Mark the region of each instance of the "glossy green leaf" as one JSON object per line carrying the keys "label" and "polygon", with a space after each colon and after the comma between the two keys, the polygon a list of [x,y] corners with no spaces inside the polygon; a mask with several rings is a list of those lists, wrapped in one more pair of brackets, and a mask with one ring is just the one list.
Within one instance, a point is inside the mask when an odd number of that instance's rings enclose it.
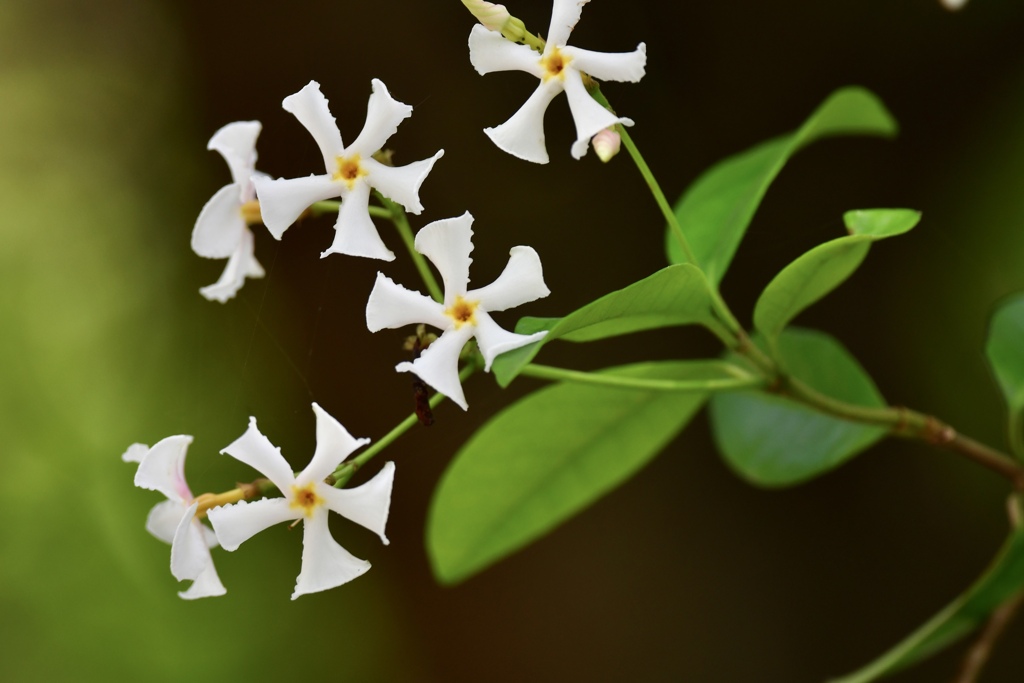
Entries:
{"label": "glossy green leaf", "polygon": [[[428,521],[427,544],[436,577],[445,584],[463,580],[541,536],[626,480],[659,452],[686,425],[706,400],[706,394],[616,388],[563,382],[534,392],[499,413],[475,433],[454,458],[436,490]],[[652,379],[684,379],[692,375],[692,361],[669,361],[638,364],[603,371],[616,376]]]}
{"label": "glossy green leaf", "polygon": [[906,209],[872,209],[846,212],[844,222],[851,234],[820,245],[802,255],[783,269],[766,287],[755,306],[754,325],[766,338],[771,350],[782,330],[799,313],[826,295],[850,276],[864,259],[872,242],[907,232],[919,222],[921,213]]}
{"label": "glossy green leaf", "polygon": [[[741,391],[715,394],[710,401],[710,415],[715,441],[728,464],[744,478],[757,485],[771,487],[792,485],[829,471],[883,437],[885,429],[866,426],[829,416],[784,397],[760,391]],[[778,347],[788,371],[821,393],[859,406],[880,407],[886,404],[869,376],[839,342],[824,333],[796,328],[787,328],[780,337]]]}
{"label": "glossy green leaf", "polygon": [[1009,413],[1009,429],[1011,444],[1017,458],[1024,458],[1024,381],[1024,295],[1017,295],[1000,305],[992,318],[986,343],[985,352],[996,379],[1007,402]]}
{"label": "glossy green leaf", "polygon": [[873,662],[858,671],[833,681],[833,683],[869,683],[928,657],[979,627],[995,609],[1008,600],[1024,587],[1024,532],[1019,531],[1011,535],[992,564],[978,581],[966,592],[892,649]]}
{"label": "glossy green leaf", "polygon": [[[674,210],[676,217],[709,281],[716,287],[724,275],[767,189],[791,156],[804,146],[822,138],[841,135],[873,135],[891,137],[897,133],[897,124],[881,102],[870,91],[857,87],[849,87],[834,92],[796,132],[767,141],[751,149],[721,161],[698,178],[676,203]],[[685,258],[671,230],[666,230],[667,255],[670,263],[683,263]]]}
{"label": "glossy green leaf", "polygon": [[692,265],[682,264],[667,267],[640,281],[604,296],[561,318],[522,318],[514,330],[525,335],[546,329],[550,332],[542,340],[499,356],[491,367],[500,386],[507,386],[536,355],[544,344],[559,338],[576,342],[592,341],[655,328],[691,324],[718,325],[712,310],[711,292],[704,274]]}

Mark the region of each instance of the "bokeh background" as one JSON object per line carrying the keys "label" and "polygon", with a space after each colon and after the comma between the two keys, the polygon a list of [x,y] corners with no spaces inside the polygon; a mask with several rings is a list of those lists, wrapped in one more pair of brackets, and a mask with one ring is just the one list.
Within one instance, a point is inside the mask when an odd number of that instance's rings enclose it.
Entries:
{"label": "bokeh background", "polygon": [[[359,131],[374,76],[416,110],[391,141],[401,164],[447,150],[423,188],[424,221],[472,211],[477,220],[474,283],[490,282],[515,244],[532,244],[541,254],[552,295],[520,313],[557,316],[662,267],[660,216],[625,154],[609,165],[570,159],[571,121],[564,101],[555,101],[546,120],[551,164],[536,167],[498,152],[480,131],[511,116],[533,87],[525,74],[476,75],[467,59],[466,38],[473,22],[459,2],[263,2],[176,0],[4,0],[0,8],[0,680],[11,681],[318,679],[361,681],[822,681],[866,663],[946,604],[981,571],[1005,535],[1004,484],[992,474],[915,443],[886,442],[819,480],[785,491],[755,490],[735,477],[717,458],[703,416],[634,479],[541,541],[456,588],[437,586],[421,541],[431,492],[449,459],[474,428],[516,396],[540,385],[524,378],[503,393],[485,376],[470,381],[468,414],[444,404],[434,427],[409,433],[388,451],[399,467],[386,549],[370,532],[339,523],[335,537],[375,568],[350,586],[289,602],[299,565],[300,537],[278,526],[215,560],[228,596],[190,603],[177,599],[166,547],[143,531],[144,516],[160,495],[132,488],[133,467],[118,460],[126,446],[179,433],[195,435],[186,469],[194,491],[220,490],[254,475],[217,451],[244,431],[249,414],[299,468],[314,449],[314,399],[358,435],[377,439],[410,410],[409,377],[393,373],[403,333],[367,333],[363,305],[380,263],[317,255],[333,237],[328,218],[292,227],[280,243],[258,230],[256,252],[269,273],[223,307],[197,295],[223,268],[190,253],[189,234],[201,206],[230,176],[218,155],[204,150],[210,134],[230,120],[260,119],[260,169],[285,178],[308,174],[320,163],[313,141],[279,102],[313,78],[320,82],[347,140]],[[936,414],[980,440],[1003,445],[1003,406],[981,356],[987,316],[999,298],[1024,288],[1024,4],[1011,0],[976,0],[954,15],[932,0],[741,0],[714,3],[599,0],[586,7],[572,44],[612,52],[648,43],[648,72],[641,84],[605,86],[618,111],[637,120],[633,135],[671,197],[716,160],[795,127],[836,87],[859,83],[879,93],[903,125],[898,141],[851,139],[820,142],[795,158],[772,188],[723,286],[727,298],[745,321],[760,288],[796,254],[840,233],[843,210],[902,205],[925,212],[915,233],[877,246],[857,276],[799,320],[840,337],[892,401]],[[543,360],[592,369],[646,357],[711,356],[715,342],[700,330],[675,330],[587,346],[551,345]],[[1024,623],[1008,632],[985,681],[1020,681],[1024,668]],[[950,679],[963,649],[958,647],[897,679],[908,683]],[[509,5],[534,31],[546,32],[550,3],[523,0]],[[401,259],[388,273],[411,287],[417,276]]]}

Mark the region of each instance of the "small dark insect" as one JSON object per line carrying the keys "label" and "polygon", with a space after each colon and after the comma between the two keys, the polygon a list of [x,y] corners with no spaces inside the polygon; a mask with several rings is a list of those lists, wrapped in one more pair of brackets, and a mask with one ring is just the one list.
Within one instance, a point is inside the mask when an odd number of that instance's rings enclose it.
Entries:
{"label": "small dark insect", "polygon": [[[420,423],[424,426],[432,426],[435,421],[429,401],[430,395],[430,388],[417,376],[413,374],[413,392],[415,404],[415,413]],[[419,357],[420,353],[436,339],[436,335],[426,333],[425,326],[421,324],[417,328],[417,334],[406,339],[405,348],[412,352],[413,361]]]}

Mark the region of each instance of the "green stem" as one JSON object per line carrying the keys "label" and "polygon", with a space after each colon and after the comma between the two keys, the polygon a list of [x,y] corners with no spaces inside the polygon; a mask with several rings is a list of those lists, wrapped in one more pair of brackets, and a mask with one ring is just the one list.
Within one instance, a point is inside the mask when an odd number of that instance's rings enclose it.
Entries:
{"label": "green stem", "polygon": [[405,212],[400,205],[379,194],[374,193],[384,205],[389,213],[388,217],[392,220],[417,268],[425,285],[432,297],[438,302],[443,302],[444,296],[424,256],[415,249],[415,242],[413,232]]}
{"label": "green stem", "polygon": [[[317,201],[310,206],[310,212],[315,218],[328,213],[337,213],[340,208],[341,202],[334,200]],[[392,219],[392,213],[388,209],[371,205],[368,207],[370,216],[379,218]]]}
{"label": "green stem", "polygon": [[[397,425],[385,435],[356,457],[341,464],[332,475],[335,488],[342,488],[355,473],[362,466],[390,445],[407,431],[419,423],[419,416],[414,412]],[[464,382],[477,370],[476,363],[469,363],[459,373],[460,382]],[[430,409],[434,409],[446,398],[443,394],[435,393],[429,400]]]}
{"label": "green stem", "polygon": [[622,388],[667,391],[692,392],[723,391],[762,387],[765,383],[765,379],[749,375],[725,362],[721,366],[736,377],[729,379],[689,380],[673,380],[645,379],[579,371],[530,363],[521,370],[522,375],[555,381],[566,381]]}

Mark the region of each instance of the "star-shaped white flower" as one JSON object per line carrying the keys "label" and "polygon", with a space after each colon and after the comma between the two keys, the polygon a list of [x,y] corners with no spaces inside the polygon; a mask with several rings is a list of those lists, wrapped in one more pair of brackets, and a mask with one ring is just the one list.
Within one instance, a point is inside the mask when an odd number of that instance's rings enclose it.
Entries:
{"label": "star-shaped white flower", "polygon": [[224,550],[233,551],[253,535],[277,523],[293,520],[303,520],[303,549],[301,567],[292,599],[304,594],[326,590],[343,584],[365,573],[371,564],[353,556],[334,540],[328,529],[328,511],[332,511],[378,534],[384,543],[389,544],[383,532],[388,517],[395,465],[390,461],[368,482],[356,488],[337,489],[323,482],[349,454],[370,440],[352,438],[341,424],[314,403],[312,407],[317,419],[317,448],[308,466],[296,476],[278,449],[258,430],[255,418],[251,418],[247,431],[238,439],[221,451],[260,471],[283,493],[282,497],[212,508],[207,514]]}
{"label": "star-shaped white flower", "polygon": [[480,24],[474,25],[469,38],[470,60],[475,69],[482,75],[497,71],[521,70],[538,77],[541,83],[520,110],[504,123],[484,131],[500,149],[525,160],[538,163],[548,163],[542,119],[549,104],[558,93],[565,91],[576,128],[577,138],[571,149],[572,157],[579,159],[585,155],[591,138],[600,131],[619,123],[630,126],[634,123],[631,119],[615,116],[592,98],[586,91],[581,72],[602,80],[638,82],[645,73],[646,55],[644,43],[640,43],[635,51],[628,53],[602,53],[571,47],[566,44],[570,34],[579,19],[583,5],[590,0],[554,0],[551,21],[544,51],[542,56],[528,46],[511,42],[496,31],[489,30]]}
{"label": "star-shaped white flower", "polygon": [[436,221],[422,228],[415,238],[415,249],[430,259],[440,273],[444,283],[444,303],[439,303],[422,294],[408,290],[379,272],[367,304],[366,314],[368,327],[371,332],[418,323],[425,323],[441,329],[443,333],[413,362],[404,362],[395,367],[398,372],[412,372],[465,410],[467,405],[458,375],[459,354],[466,342],[475,337],[488,371],[498,355],[541,339],[547,332],[524,335],[508,332],[495,323],[489,313],[514,307],[547,296],[550,292],[544,282],[539,256],[532,248],[525,246],[512,247],[506,268],[491,285],[468,291],[473,216],[467,212],[460,217]]}
{"label": "star-shaped white flower", "polygon": [[228,258],[228,262],[219,280],[214,284],[200,289],[201,294],[208,299],[224,302],[233,297],[244,283],[246,277],[262,277],[265,272],[254,256],[254,240],[245,211],[255,207],[255,192],[251,177],[260,175],[255,170],[256,158],[255,144],[262,125],[257,121],[245,121],[228,124],[217,131],[209,141],[207,148],[219,152],[229,166],[233,182],[217,191],[203,208],[195,224],[190,244],[197,255],[209,258]]}
{"label": "star-shaped white flower", "polygon": [[153,536],[171,545],[171,573],[177,580],[193,580],[192,584],[186,591],[177,593],[184,600],[223,595],[226,591],[215,570],[209,548],[217,547],[217,540],[213,532],[195,517],[198,503],[193,497],[184,477],[184,465],[187,449],[192,440],[192,436],[178,435],[165,438],[150,448],[143,444],[133,444],[122,456],[123,461],[139,463],[134,482],[136,486],[163,493],[169,499],[153,506],[146,520],[146,528]]}
{"label": "star-shaped white flower", "polygon": [[444,154],[442,149],[431,158],[399,167],[390,167],[371,158],[396,131],[401,121],[411,115],[412,107],[394,100],[381,80],[374,79],[364,128],[352,144],[346,147],[318,83],[313,80],[297,93],[284,99],[282,107],[294,115],[313,136],[322,153],[326,174],[295,179],[255,179],[264,223],[277,240],[302,212],[315,202],[341,196],[342,202],[335,225],[336,233],[333,245],[320,256],[337,253],[391,261],[395,256],[383,243],[369,215],[368,207],[371,188],[403,206],[416,215],[423,210],[419,197],[419,189],[434,164]]}

